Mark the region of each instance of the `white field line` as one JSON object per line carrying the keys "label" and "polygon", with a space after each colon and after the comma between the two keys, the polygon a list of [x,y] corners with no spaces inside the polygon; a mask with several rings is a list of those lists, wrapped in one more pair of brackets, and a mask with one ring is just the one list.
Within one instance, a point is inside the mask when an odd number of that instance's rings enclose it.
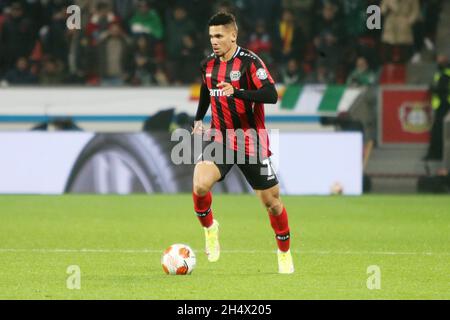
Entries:
{"label": "white field line", "polygon": [[[91,249],[87,248],[79,249],[42,249],[38,248],[32,249],[10,248],[0,248],[0,253],[104,253],[135,254],[162,253],[163,249],[159,250],[155,249]],[[310,255],[375,255],[398,256],[405,256],[409,255],[416,256],[450,256],[450,252],[411,252],[379,251],[314,251],[292,250],[292,253]],[[220,252],[227,254],[252,254],[271,253],[275,253],[275,250],[223,250]],[[201,252],[204,250],[193,249],[197,252]]]}

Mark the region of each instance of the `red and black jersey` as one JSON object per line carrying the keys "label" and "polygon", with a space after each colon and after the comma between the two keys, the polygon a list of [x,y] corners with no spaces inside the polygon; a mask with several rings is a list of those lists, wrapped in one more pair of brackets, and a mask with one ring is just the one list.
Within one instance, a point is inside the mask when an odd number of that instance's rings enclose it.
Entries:
{"label": "red and black jersey", "polygon": [[[242,129],[245,133],[245,153],[252,156],[256,155],[258,144],[261,149],[263,158],[271,155],[269,148],[269,141],[265,126],[265,121],[264,104],[249,101],[237,98],[233,96],[224,96],[220,88],[216,87],[218,83],[223,82],[230,83],[237,90],[257,90],[268,84],[273,85],[274,81],[263,61],[254,53],[244,48],[238,47],[236,52],[230,60],[221,62],[220,58],[213,54],[209,56],[201,63],[202,77],[204,83],[209,90],[212,113],[211,128],[220,131],[224,138],[227,131],[229,133],[233,131],[226,129]],[[237,152],[239,144],[236,141],[236,137],[229,134],[227,136],[229,145]],[[249,133],[252,131],[258,133],[257,136]]]}

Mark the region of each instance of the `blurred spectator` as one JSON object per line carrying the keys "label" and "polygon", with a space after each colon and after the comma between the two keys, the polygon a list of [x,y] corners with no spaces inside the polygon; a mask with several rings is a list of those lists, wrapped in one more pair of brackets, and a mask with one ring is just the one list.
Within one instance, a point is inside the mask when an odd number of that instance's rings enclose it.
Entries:
{"label": "blurred spectator", "polygon": [[162,86],[169,86],[170,84],[169,77],[168,79],[167,73],[161,65],[157,65],[156,68],[155,74],[154,75],[154,79],[156,84]]}
{"label": "blurred spectator", "polygon": [[413,44],[414,40],[413,35],[413,26],[420,14],[420,7],[419,0],[382,0],[381,5],[381,11],[385,19],[383,26],[382,42],[385,44],[384,62],[393,62],[404,63],[411,57]]}
{"label": "blurred spectator", "polygon": [[43,62],[41,71],[39,77],[39,83],[42,85],[59,85],[63,84],[65,79],[64,68],[62,61],[52,57],[47,57]]}
{"label": "blurred spectator", "polygon": [[[82,20],[86,21],[86,26],[89,21],[91,17],[98,9],[98,5],[101,4],[105,4],[109,8],[113,8],[113,1],[115,0],[74,0],[74,4],[79,6],[81,8]],[[129,0],[128,1],[132,2],[135,0]],[[85,25],[84,22],[83,25]]]}
{"label": "blurred spectator", "polygon": [[[195,28],[191,20],[187,18],[187,12],[185,8],[181,6],[177,6],[173,11],[173,15],[169,15],[167,23],[167,40],[166,42],[168,57],[172,63],[170,66],[170,74],[172,79],[176,82],[180,82],[180,77],[184,77],[179,70],[180,62],[183,58],[189,58],[191,54],[192,50],[195,46],[196,39],[195,38]],[[198,60],[195,65],[190,67],[196,69],[198,74]]]}
{"label": "blurred spectator", "polygon": [[119,23],[112,23],[107,32],[100,41],[98,47],[98,57],[100,72],[101,84],[105,86],[114,86],[123,85],[130,75],[132,59],[130,53],[130,40],[124,33]]}
{"label": "blurred spectator", "polygon": [[161,40],[163,35],[163,26],[161,20],[157,11],[151,8],[147,0],[140,0],[137,6],[137,10],[135,14],[131,19],[130,24],[131,30],[133,34],[141,34],[143,33],[149,35],[149,36],[158,40]]}
{"label": "blurred spectator", "polygon": [[17,61],[15,67],[6,73],[4,79],[8,84],[13,85],[28,85],[37,83],[37,77],[30,72],[29,64],[26,57],[20,57]]}
{"label": "blurred spectator", "polygon": [[241,2],[241,8],[243,17],[248,21],[248,26],[249,30],[255,30],[255,21],[264,21],[267,30],[271,34],[276,31],[276,26],[277,26],[281,16],[282,7],[281,6],[281,1],[267,0],[247,0],[243,1],[235,1],[237,2]]}
{"label": "blurred spectator", "polygon": [[261,57],[262,60],[268,62],[266,63],[271,63],[271,51],[273,47],[273,40],[270,34],[267,30],[264,20],[258,20],[255,25],[254,31],[250,34],[249,41],[246,46],[250,50],[256,54]]}
{"label": "blurred spectator", "polygon": [[300,69],[299,64],[297,60],[293,58],[292,58],[288,61],[287,65],[282,72],[282,82],[286,85],[291,85],[300,84],[302,80],[302,73]]}
{"label": "blurred spectator", "polygon": [[154,82],[152,75],[155,70],[155,63],[154,63],[152,51],[150,47],[150,43],[146,35],[142,35],[137,38],[135,42],[134,57],[134,62],[132,82],[135,85],[148,85]]}
{"label": "blurred spectator", "polygon": [[113,6],[113,0],[76,0],[74,1],[76,5],[80,6],[81,9],[85,10],[90,14],[92,15],[95,11],[96,10],[99,3],[105,3],[110,7],[112,8]]}
{"label": "blurred spectator", "polygon": [[54,10],[50,23],[48,26],[42,28],[40,32],[41,39],[44,53],[55,57],[61,61],[66,61],[68,54],[68,49],[66,21],[66,6],[60,6]]}
{"label": "blurred spectator", "polygon": [[25,16],[24,9],[20,1],[12,3],[10,7],[10,13],[5,19],[0,36],[0,46],[4,59],[7,68],[11,68],[18,59],[20,57],[28,57],[30,54],[35,44],[36,34],[32,21]]}
{"label": "blurred spectator", "polygon": [[4,0],[0,0],[0,12],[1,12],[6,8],[9,3],[8,3],[9,1]]}
{"label": "blurred spectator", "polygon": [[444,120],[450,109],[450,65],[448,57],[443,54],[439,54],[436,59],[438,70],[435,75],[430,89],[432,96],[432,105],[434,112],[434,116],[433,125],[431,131],[431,137],[427,153],[424,160],[442,160],[443,152]]}
{"label": "blurred spectator", "polygon": [[[0,0],[0,77],[13,70],[19,57],[24,57],[29,61],[31,73],[52,81],[60,81],[58,75],[49,76],[47,70],[55,68],[41,57],[49,56],[63,64],[66,83],[89,84],[98,84],[101,78],[118,84],[126,81],[136,85],[158,84],[163,85],[191,83],[199,78],[198,63],[210,51],[206,23],[213,12],[226,11],[236,14],[239,28],[239,43],[258,53],[269,64],[274,76],[278,76],[288,83],[306,82],[333,83],[366,83],[365,76],[380,65],[380,60],[387,62],[406,62],[415,51],[413,62],[419,62],[422,49],[434,50],[436,32],[443,1],[439,0],[261,0],[169,0],[165,1],[145,0]],[[382,30],[367,30],[365,21],[367,5],[382,5],[385,20]],[[82,15],[82,30],[67,30],[65,23],[67,6],[73,4],[80,6]],[[120,36],[112,36],[109,31],[111,24],[119,24],[123,30]],[[357,66],[362,64],[357,57],[364,57],[368,66],[367,72],[361,72]],[[113,48],[121,57],[107,53],[107,46]],[[380,51],[381,34],[385,49]]]}
{"label": "blurred spectator", "polygon": [[34,22],[37,26],[37,29],[50,24],[55,13],[60,12],[62,8],[66,8],[74,3],[69,0],[56,0],[48,1],[26,1],[26,11],[28,15]]}
{"label": "blurred spectator", "polygon": [[95,54],[93,48],[89,46],[89,39],[84,35],[83,31],[74,29],[76,30],[70,30],[67,32],[68,50],[68,55],[66,60],[68,73],[67,82],[74,84],[79,84],[84,83],[91,74],[92,67],[95,62]]}
{"label": "blurred spectator", "polygon": [[131,19],[135,12],[137,5],[138,0],[113,0],[112,3],[114,11],[117,15],[121,21],[123,21],[124,25],[128,25],[129,20]]}
{"label": "blurred spectator", "polygon": [[[86,30],[87,26],[90,22],[90,19],[95,12],[97,6],[99,2],[103,2],[107,0],[74,0],[72,4],[79,6],[81,10],[81,18],[82,30]],[[110,5],[112,5],[111,2]]]}
{"label": "blurred spectator", "polygon": [[[253,30],[253,21],[248,17],[244,15],[245,3],[246,2],[242,1],[223,0],[215,3],[212,9],[212,13],[222,12],[226,12],[230,13],[234,15],[239,29],[239,40],[243,43],[248,41],[249,34],[248,33]],[[204,26],[208,24],[207,23],[209,18],[212,14],[210,14],[207,19],[202,26],[198,26],[200,30],[204,30]],[[207,44],[209,47],[209,38]]]}
{"label": "blurred spectator", "polygon": [[[186,9],[188,10],[188,14],[192,20],[195,25],[196,29],[199,33],[203,33],[208,22],[211,16],[215,13],[222,10],[213,10],[214,5],[218,3],[221,5],[225,2],[227,2],[226,6],[234,8],[233,3],[228,0],[223,1],[223,0],[214,1],[194,0],[185,0],[181,1],[177,0],[182,4],[184,4]],[[235,9],[230,11],[231,12],[237,13]]]}
{"label": "blurred spectator", "polygon": [[414,54],[411,60],[412,63],[419,63],[422,59],[421,52],[425,44],[426,50],[433,51],[435,48],[435,44],[434,44],[436,33],[437,24],[439,20],[439,12],[442,4],[441,0],[430,0],[426,1],[422,0],[420,5],[421,7],[421,13],[418,18],[416,22],[413,26],[414,40]]}
{"label": "blurred spectator", "polygon": [[319,64],[327,70],[330,74],[335,74],[341,59],[342,53],[341,47],[339,44],[345,35],[344,30],[340,21],[337,16],[337,6],[327,1],[323,6],[321,13],[321,15],[316,24],[314,34],[315,34],[314,43],[316,50],[320,53]]}
{"label": "blurred spectator", "polygon": [[289,11],[295,18],[299,24],[301,30],[303,30],[306,37],[310,38],[312,30],[311,29],[312,21],[313,17],[311,13],[311,10],[314,4],[314,0],[282,0],[283,11]]}
{"label": "blurred spectator", "polygon": [[199,49],[193,36],[191,35],[184,35],[182,41],[183,45],[181,51],[181,55],[177,61],[177,65],[176,70],[179,70],[179,80],[184,84],[188,84],[196,82],[199,80],[198,67],[198,61],[202,58],[199,54]]}
{"label": "blurred spectator", "polygon": [[435,44],[434,44],[437,31],[437,27],[440,19],[440,15],[442,8],[443,0],[424,0],[423,3],[424,27],[424,31],[425,35],[424,42],[428,50],[434,50]]}
{"label": "blurred spectator", "polygon": [[185,8],[181,6],[178,6],[174,9],[173,14],[169,15],[167,23],[167,50],[169,57],[175,59],[179,57],[181,49],[183,46],[183,37],[186,35],[190,35],[195,34],[195,29],[193,23],[187,17],[187,12]]}
{"label": "blurred spectator", "polygon": [[236,18],[236,21],[241,21],[237,19],[237,17],[240,17],[240,14],[242,10],[239,10],[235,4],[237,2],[228,0],[222,0],[224,1],[220,1],[216,2],[213,8],[213,12],[224,12],[233,14]]}
{"label": "blurred spectator", "polygon": [[299,59],[303,58],[304,47],[306,40],[298,23],[293,13],[289,9],[283,10],[282,18],[279,24],[279,32],[281,43],[281,57],[282,61],[286,61],[292,58]]}
{"label": "blurred spectator", "polygon": [[367,12],[366,14],[367,6],[365,1],[342,0],[342,18],[344,22],[345,33],[347,37],[350,41],[355,38],[359,37],[367,31],[366,21],[367,19]]}
{"label": "blurred spectator", "polygon": [[366,86],[375,84],[376,80],[376,76],[374,72],[370,69],[366,58],[362,57],[358,57],[356,63],[356,68],[352,71],[347,80],[347,84],[349,85],[362,86]]}
{"label": "blurred spectator", "polygon": [[307,77],[305,82],[311,84],[330,84],[334,83],[335,79],[335,76],[333,72],[328,68],[326,64],[323,64],[319,63],[315,70],[311,73]]}
{"label": "blurred spectator", "polygon": [[99,40],[104,37],[104,34],[108,31],[109,27],[112,23],[117,23],[119,20],[112,10],[110,6],[107,2],[102,1],[97,4],[95,13],[92,16],[87,26],[87,35],[90,37],[92,45],[97,45]]}

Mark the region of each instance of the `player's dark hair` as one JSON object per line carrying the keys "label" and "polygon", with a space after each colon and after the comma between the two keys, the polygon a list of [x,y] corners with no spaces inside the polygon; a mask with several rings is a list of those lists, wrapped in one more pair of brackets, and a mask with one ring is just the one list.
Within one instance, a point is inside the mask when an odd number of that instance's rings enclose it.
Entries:
{"label": "player's dark hair", "polygon": [[236,20],[234,15],[230,13],[226,12],[219,12],[210,18],[208,25],[209,26],[210,26],[231,25],[236,26]]}

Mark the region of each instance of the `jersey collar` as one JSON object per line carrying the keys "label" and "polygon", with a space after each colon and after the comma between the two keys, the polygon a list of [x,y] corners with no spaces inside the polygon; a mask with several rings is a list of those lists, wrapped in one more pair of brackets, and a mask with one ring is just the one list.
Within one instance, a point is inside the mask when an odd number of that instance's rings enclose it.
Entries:
{"label": "jersey collar", "polygon": [[238,46],[236,51],[232,58],[233,59],[238,55],[241,49],[241,48],[242,47]]}
{"label": "jersey collar", "polygon": [[[239,53],[241,51],[241,47],[239,46],[238,46],[235,53],[229,61],[233,60]],[[212,53],[212,54],[216,59],[219,58],[216,54]]]}

